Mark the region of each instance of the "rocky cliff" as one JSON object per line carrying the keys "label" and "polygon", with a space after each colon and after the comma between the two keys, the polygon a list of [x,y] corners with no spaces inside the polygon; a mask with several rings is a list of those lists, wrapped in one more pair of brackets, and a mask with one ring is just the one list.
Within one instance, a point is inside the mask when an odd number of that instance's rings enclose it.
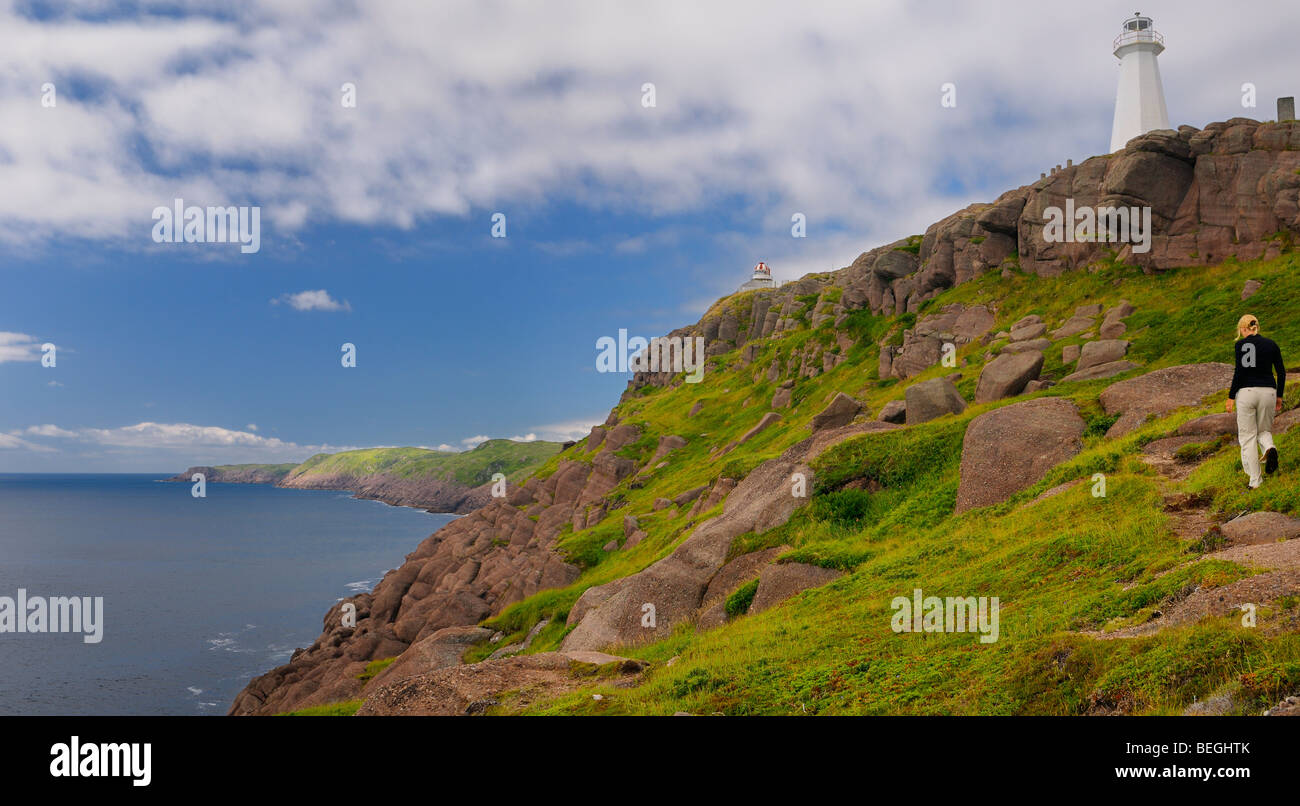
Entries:
{"label": "rocky cliff", "polygon": [[264,465],[259,464],[244,464],[240,465],[208,466],[192,466],[182,473],[167,479],[168,482],[190,482],[195,474],[202,474],[206,482],[245,484],[277,484],[295,468],[295,464]]}
{"label": "rocky cliff", "polygon": [[527,475],[563,447],[558,443],[542,441],[518,443],[507,440],[489,440],[466,452],[455,453],[415,448],[382,448],[317,455],[300,464],[195,466],[167,481],[189,482],[195,473],[203,473],[208,482],[270,484],[291,489],[346,490],[358,498],[382,501],[391,505],[421,508],[431,512],[465,514],[491,501],[493,474],[500,473],[512,479]]}
{"label": "rocky cliff", "polygon": [[[637,373],[607,422],[511,491],[429,537],[374,589],[330,609],[320,638],[284,665],[250,682],[229,712],[260,715],[368,696],[366,713],[388,713],[418,690],[436,699],[438,672],[495,635],[481,626],[539,591],[556,590],[554,605],[537,605],[562,627],[547,640],[566,655],[666,639],[685,623],[711,630],[736,614],[768,609],[803,590],[832,583],[879,548],[842,555],[836,543],[792,553],[782,528],[804,509],[815,483],[821,512],[845,505],[824,494],[861,490],[867,509],[878,491],[897,503],[909,484],[924,486],[915,509],[923,527],[1024,494],[1099,439],[1115,440],[1183,408],[1194,407],[1226,383],[1225,368],[1200,355],[1218,355],[1207,341],[1175,350],[1177,327],[1138,311],[1115,290],[1130,274],[1153,276],[1173,269],[1277,257],[1288,251],[1300,227],[1300,124],[1238,120],[1147,134],[1115,154],[1097,157],[953,214],[913,237],[865,252],[844,269],[722,299],[696,324],[669,335],[704,337],[710,362],[705,383],[688,387],[680,373]],[[1125,244],[1049,242],[1042,236],[1046,211],[1073,205],[1151,207],[1154,232],[1149,253]],[[1018,289],[1083,269],[1109,278],[1068,310],[1051,300],[1023,303],[984,281],[982,298],[927,305],[939,295],[984,277]],[[924,442],[898,441],[877,457],[871,443],[923,428]],[[1005,399],[1057,389],[1082,389],[1074,398],[1054,397],[1002,404]],[[371,662],[396,657],[397,662],[368,686],[361,678]],[[1169,363],[1184,353],[1199,361],[1141,375],[1146,360]],[[507,668],[491,658],[473,669],[487,679]],[[949,343],[959,351],[950,370],[939,364]],[[847,392],[870,397],[881,407],[878,416]],[[356,608],[356,626],[344,624],[344,604]],[[423,702],[414,712],[440,712],[446,704]],[[546,623],[532,619],[524,646]],[[464,706],[480,713],[486,700]]]}
{"label": "rocky cliff", "polygon": [[[1094,157],[1006,193],[991,203],[973,204],[930,226],[919,240],[915,236],[867,251],[840,271],[808,276],[775,289],[739,294],[719,302],[695,325],[672,332],[672,336],[704,336],[710,357],[803,327],[816,328],[829,321],[841,329],[853,311],[864,309],[879,315],[915,314],[927,300],[987,272],[1023,270],[1042,276],[1053,276],[1100,261],[1117,261],[1155,272],[1182,266],[1212,266],[1230,257],[1243,260],[1278,256],[1300,234],[1300,122],[1269,123],[1237,118],[1196,129],[1190,126],[1144,134],[1116,153]],[[1043,237],[1048,207],[1064,208],[1069,199],[1075,207],[1151,207],[1153,231],[1149,252],[1135,252],[1132,244],[1099,242],[1051,243]],[[904,379],[938,360],[939,341],[930,334],[910,332],[898,351],[887,350],[882,357],[882,374]],[[775,377],[807,377],[829,370],[838,362],[838,350],[813,346],[784,366],[764,368]],[[674,374],[637,373],[628,388],[682,382]],[[894,352],[905,353],[902,361],[890,361]]]}
{"label": "rocky cliff", "polygon": [[[511,486],[506,500],[496,500],[447,525],[424,541],[398,569],[389,572],[372,592],[342,601],[325,615],[323,635],[310,647],[296,651],[289,663],[253,680],[232,704],[231,714],[268,714],[355,697],[363,685],[358,678],[370,661],[400,655],[414,644],[446,628],[472,625],[543,589],[566,585],[577,579],[580,569],[554,551],[556,538],[564,528],[581,529],[605,517],[608,505],[604,497],[638,468],[635,461],[617,455],[620,449],[638,440],[640,429],[621,425],[601,434],[593,455],[583,461],[562,458],[547,477],[532,476],[520,487]],[[344,625],[344,605],[356,606],[356,626]]]}
{"label": "rocky cliff", "polygon": [[299,476],[290,475],[278,482],[277,486],[295,489],[342,490],[351,491],[357,498],[376,500],[392,505],[420,508],[439,513],[465,514],[482,506],[491,500],[491,483],[470,488],[456,482],[433,479],[414,479],[395,477],[384,474],[319,473]]}

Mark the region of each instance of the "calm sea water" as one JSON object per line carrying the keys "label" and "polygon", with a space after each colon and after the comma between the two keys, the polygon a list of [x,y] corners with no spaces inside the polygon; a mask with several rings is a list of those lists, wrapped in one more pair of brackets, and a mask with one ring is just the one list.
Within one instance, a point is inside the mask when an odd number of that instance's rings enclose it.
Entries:
{"label": "calm sea water", "polygon": [[153,475],[0,475],[0,596],[16,597],[20,587],[31,596],[104,596],[103,641],[86,645],[79,634],[0,634],[0,714],[223,714],[248,679],[286,661],[295,648],[309,646],[321,632],[323,614],[338,598],[368,590],[429,534],[454,517],[353,499],[345,492],[290,490],[261,485],[207,484],[207,498],[193,499],[188,483],[160,483]]}

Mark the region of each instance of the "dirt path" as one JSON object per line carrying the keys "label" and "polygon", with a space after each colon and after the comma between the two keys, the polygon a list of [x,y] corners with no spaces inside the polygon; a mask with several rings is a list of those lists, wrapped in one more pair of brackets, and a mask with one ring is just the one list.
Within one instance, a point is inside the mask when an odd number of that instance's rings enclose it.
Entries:
{"label": "dirt path", "polygon": [[1224,560],[1264,572],[1220,587],[1200,587],[1181,597],[1167,602],[1145,623],[1108,632],[1086,631],[1082,633],[1101,640],[1149,636],[1169,627],[1195,622],[1207,616],[1223,616],[1242,611],[1243,605],[1257,605],[1300,592],[1300,538],[1278,542],[1260,542],[1256,539],[1235,544],[1211,513],[1209,496],[1184,492],[1177,489],[1205,459],[1182,459],[1176,454],[1182,446],[1207,442],[1204,435],[1165,438],[1142,447],[1141,460],[1161,473],[1165,511],[1175,534],[1188,543],[1206,539],[1225,544],[1226,548],[1194,557],[1176,569],[1206,559]]}

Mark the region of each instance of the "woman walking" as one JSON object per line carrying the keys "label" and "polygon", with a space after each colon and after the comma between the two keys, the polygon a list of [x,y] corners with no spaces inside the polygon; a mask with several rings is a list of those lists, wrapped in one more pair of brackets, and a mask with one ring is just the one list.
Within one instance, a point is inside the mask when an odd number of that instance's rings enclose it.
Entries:
{"label": "woman walking", "polygon": [[1260,335],[1258,317],[1246,314],[1238,321],[1234,372],[1226,406],[1228,412],[1236,411],[1242,467],[1249,478],[1248,487],[1253,490],[1262,484],[1260,457],[1262,452],[1264,462],[1263,473],[1272,474],[1278,469],[1278,455],[1271,432],[1274,415],[1281,412],[1285,387],[1285,369],[1280,350],[1275,342]]}

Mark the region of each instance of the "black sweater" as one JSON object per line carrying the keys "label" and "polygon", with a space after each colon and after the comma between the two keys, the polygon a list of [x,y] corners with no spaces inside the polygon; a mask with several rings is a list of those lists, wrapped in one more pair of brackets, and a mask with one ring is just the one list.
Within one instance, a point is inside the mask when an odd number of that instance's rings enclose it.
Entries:
{"label": "black sweater", "polygon": [[[1286,373],[1280,350],[1275,342],[1259,335],[1252,335],[1235,342],[1235,368],[1228,397],[1234,400],[1239,389],[1251,387],[1276,388],[1278,400],[1284,395]],[[1246,358],[1252,358],[1248,365],[1244,364]],[[1273,378],[1276,371],[1276,382]]]}

